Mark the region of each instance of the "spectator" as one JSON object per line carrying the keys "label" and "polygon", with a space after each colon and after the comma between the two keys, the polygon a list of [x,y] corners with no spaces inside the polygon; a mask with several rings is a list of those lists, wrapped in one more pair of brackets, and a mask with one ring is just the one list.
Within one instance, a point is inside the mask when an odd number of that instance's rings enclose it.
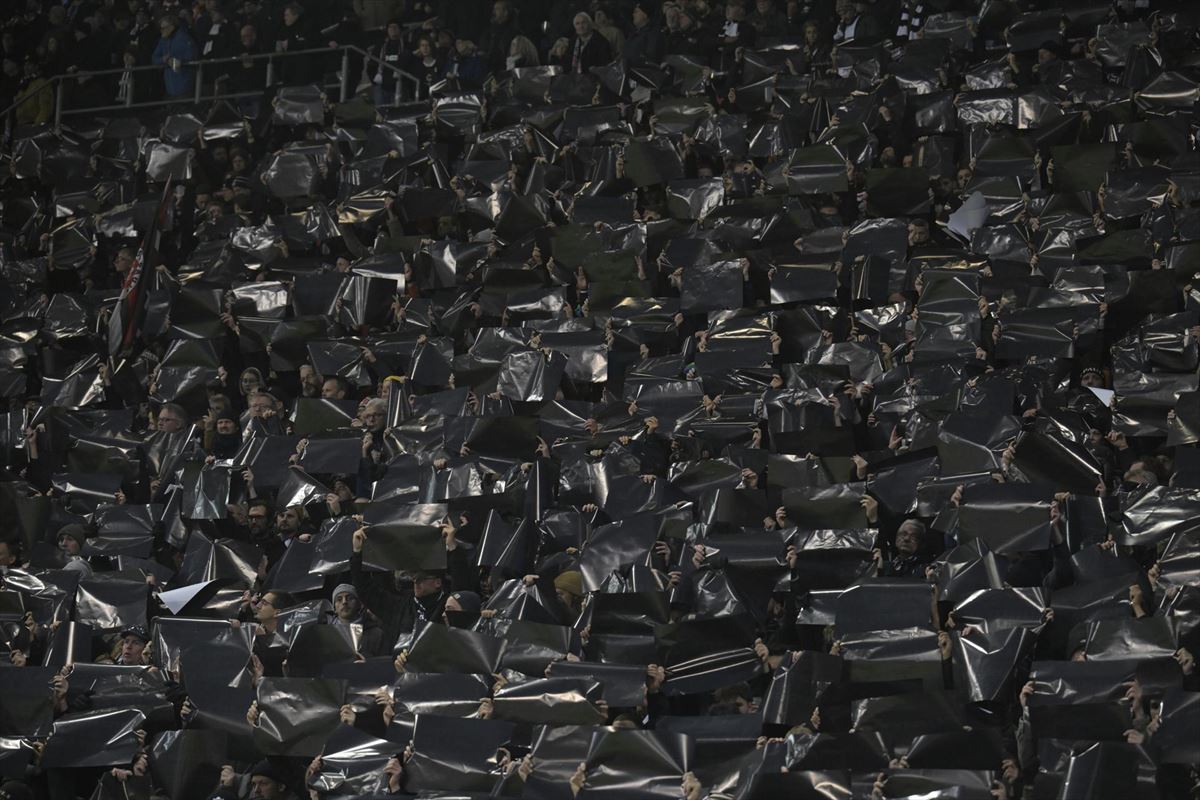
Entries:
{"label": "spectator", "polygon": [[607,65],[612,61],[612,48],[604,37],[596,33],[592,19],[587,13],[581,12],[574,17],[575,36],[569,46],[571,72],[577,74],[587,73],[591,68]]}
{"label": "spectator", "polygon": [[375,105],[380,107],[394,104],[398,77],[394,70],[382,65],[400,68],[406,61],[407,54],[402,35],[402,28],[398,19],[387,22],[384,40],[377,53],[377,57],[383,64],[373,61],[369,62],[371,72]]}
{"label": "spectator", "polygon": [[263,52],[259,41],[257,28],[252,24],[245,24],[240,27],[238,47],[235,55],[241,60],[225,65],[222,75],[225,81],[225,90],[234,93],[261,91],[266,85],[267,60],[251,58]]}
{"label": "spectator", "polygon": [[54,116],[54,91],[53,84],[42,76],[41,65],[33,59],[28,59],[24,66],[24,79],[15,99],[19,104],[15,111],[17,125],[42,125],[48,123]]}
{"label": "spectator", "polygon": [[481,89],[487,76],[488,72],[487,64],[478,52],[473,41],[469,39],[460,37],[455,41],[455,52],[447,65],[447,75],[457,78],[461,87],[468,91]]}
{"label": "spectator", "polygon": [[639,2],[634,5],[631,18],[633,30],[626,42],[623,54],[625,62],[628,66],[649,65],[658,65],[662,61],[663,43],[661,30],[653,16],[649,2]]}
{"label": "spectator", "polygon": [[556,40],[549,49],[547,59],[548,64],[561,67],[566,69],[569,65],[570,41],[565,36]]}
{"label": "spectator", "polygon": [[166,94],[173,98],[188,96],[194,89],[194,69],[187,65],[196,59],[197,54],[195,44],[190,35],[180,26],[178,18],[165,14],[159,21],[160,39],[154,51],[153,63],[164,67],[164,83]]}
{"label": "spectator", "polygon": [[[297,53],[316,47],[304,9],[297,3],[293,2],[284,7],[282,14],[282,26],[278,29],[275,49],[277,53]],[[312,82],[317,74],[314,64],[320,60],[309,57],[278,58],[276,65],[276,71],[280,81],[285,85],[300,85]]]}
{"label": "spectator", "polygon": [[480,52],[484,59],[490,72],[495,73],[503,71],[513,37],[520,35],[520,29],[510,0],[496,0],[493,5],[490,25],[484,34],[479,46]]}
{"label": "spectator", "polygon": [[0,107],[7,108],[12,104],[21,88],[21,69],[20,64],[7,56],[0,65]]}
{"label": "spectator", "polygon": [[720,56],[719,68],[726,72],[731,71],[736,61],[737,50],[753,47],[756,39],[756,29],[746,22],[746,10],[742,0],[727,0],[725,7],[725,16],[720,29]]}
{"label": "spectator", "polygon": [[591,3],[587,0],[558,0],[553,5],[547,24],[545,34],[546,38],[545,43],[548,47],[560,38],[570,39],[573,34],[573,20],[576,14],[590,11]]}
{"label": "spectator", "polygon": [[755,9],[747,18],[747,22],[756,32],[759,37],[765,39],[779,39],[787,34],[788,26],[787,16],[776,7],[777,0],[755,0]]}
{"label": "spectator", "polygon": [[705,60],[715,49],[716,45],[709,30],[699,19],[696,12],[680,5],[677,12],[677,28],[668,33],[665,48],[665,53],[691,56]]}
{"label": "spectator", "polygon": [[601,5],[595,10],[594,23],[595,28],[609,43],[614,60],[622,59],[625,42],[625,36],[614,20],[609,9]]}
{"label": "spectator", "polygon": [[150,63],[158,40],[153,34],[148,17],[144,10],[139,9],[136,13],[114,14],[114,30],[112,46],[117,58],[117,66],[121,66],[124,60],[124,52],[134,52],[136,65],[146,65]]}
{"label": "spectator", "polygon": [[416,43],[416,52],[408,55],[404,63],[404,71],[415,75],[419,83],[416,92],[416,99],[423,100],[430,95],[430,86],[440,81],[445,73],[445,66],[433,48],[433,43],[428,36],[422,36]]}
{"label": "spectator", "polygon": [[[385,648],[382,629],[376,616],[363,607],[353,584],[346,583],[336,586],[332,593],[333,612],[330,624],[344,628],[349,639],[358,641],[357,653],[367,659],[380,654]],[[355,637],[352,626],[361,626],[361,632]]]}
{"label": "spectator", "polygon": [[882,35],[882,28],[874,16],[861,14],[855,0],[837,0],[836,10],[838,21],[838,25],[833,35],[833,41],[835,45],[852,42],[859,44],[871,44],[879,40]]}
{"label": "spectator", "polygon": [[238,54],[239,45],[235,25],[227,18],[222,0],[206,0],[206,24],[202,28],[197,28],[201,57],[207,59],[220,59],[232,57]]}
{"label": "spectator", "polygon": [[510,70],[523,67],[535,67],[540,64],[537,49],[531,40],[524,36],[515,36],[512,41],[505,67]]}
{"label": "spectator", "polygon": [[49,77],[57,76],[65,73],[70,65],[69,49],[62,44],[68,38],[68,33],[57,28],[50,31],[39,49],[39,59],[43,74]]}

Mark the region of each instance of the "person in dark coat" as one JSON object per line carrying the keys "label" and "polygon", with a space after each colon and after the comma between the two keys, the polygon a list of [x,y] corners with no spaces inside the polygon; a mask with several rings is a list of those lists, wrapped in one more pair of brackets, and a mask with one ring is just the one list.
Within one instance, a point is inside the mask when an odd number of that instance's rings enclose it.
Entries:
{"label": "person in dark coat", "polygon": [[357,651],[363,658],[370,658],[385,653],[392,642],[384,642],[384,632],[377,617],[365,609],[358,596],[356,588],[352,584],[344,583],[335,587],[331,598],[334,608],[330,624],[348,629],[355,624],[362,625]]}
{"label": "person in dark coat", "polygon": [[486,61],[490,72],[497,73],[504,70],[512,39],[522,33],[509,0],[496,0],[493,6],[491,24],[484,32],[479,45],[480,53]]}
{"label": "person in dark coat", "polygon": [[416,627],[426,622],[436,622],[442,620],[447,594],[442,573],[421,571],[412,574],[412,581],[398,580],[399,575],[390,571],[382,572],[365,572],[362,551],[367,535],[366,529],[361,529],[353,534],[350,570],[354,590],[363,605],[380,615],[383,647],[392,647],[401,642],[407,643]]}
{"label": "person in dark coat", "polygon": [[[402,35],[403,31],[399,20],[392,20],[386,25],[384,41],[379,47],[377,56],[380,61],[392,67],[401,67],[408,56]],[[390,105],[394,102],[397,76],[392,69],[382,66],[379,62],[371,61],[369,67],[373,88],[375,106]]]}
{"label": "person in dark coat", "polygon": [[613,60],[612,48],[607,39],[596,31],[592,18],[587,13],[581,12],[574,17],[575,35],[568,48],[570,72],[578,74],[587,73],[591,68],[607,65]]}
{"label": "person in dark coat", "polygon": [[626,40],[623,55],[626,65],[633,66],[646,64],[655,65],[661,64],[664,44],[661,31],[653,16],[653,8],[648,2],[639,2],[634,5],[632,13],[632,31]]}
{"label": "person in dark coat", "polygon": [[198,37],[198,42],[201,58],[208,59],[228,58],[237,55],[239,51],[239,28],[226,16],[224,7],[219,0],[209,0],[207,5],[208,11],[206,18],[207,23]]}
{"label": "person in dark coat", "polygon": [[[284,8],[282,16],[283,24],[276,34],[276,51],[282,53],[303,51],[317,47],[302,7],[295,3],[290,3]],[[316,76],[313,67],[315,59],[299,57],[279,59],[277,67],[281,81],[286,85],[300,85],[312,82]]]}
{"label": "person in dark coat", "polygon": [[164,14],[159,23],[161,37],[154,51],[153,60],[155,64],[163,66],[163,80],[168,96],[177,97],[189,94],[193,90],[195,74],[194,69],[186,65],[195,59],[197,54],[195,44],[188,32],[179,26],[178,19]]}

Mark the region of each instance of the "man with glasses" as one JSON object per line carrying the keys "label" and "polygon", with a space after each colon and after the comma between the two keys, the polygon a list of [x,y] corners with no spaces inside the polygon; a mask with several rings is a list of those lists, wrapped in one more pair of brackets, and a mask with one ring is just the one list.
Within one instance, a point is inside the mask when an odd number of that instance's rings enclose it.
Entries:
{"label": "man with glasses", "polygon": [[[279,591],[270,591],[253,595],[250,600],[249,605],[250,614],[257,625],[256,635],[260,637],[269,637],[277,633],[278,623],[278,612],[295,605],[295,600],[288,593]],[[259,650],[256,646],[255,650],[257,655]]]}
{"label": "man with glasses", "polygon": [[254,435],[281,435],[285,433],[280,417],[280,404],[274,396],[267,392],[259,390],[250,396],[248,414],[246,423],[243,427],[243,438],[247,439]]}
{"label": "man with glasses", "polygon": [[255,499],[250,502],[247,514],[247,523],[251,541],[258,543],[264,542],[270,538],[273,515],[270,504],[262,499]]}
{"label": "man with glasses", "polygon": [[384,441],[384,432],[386,428],[387,406],[386,402],[378,398],[373,398],[366,403],[360,412],[360,420],[365,431],[362,440],[362,451],[357,484],[362,492],[380,478],[386,470],[387,453]]}
{"label": "man with glasses", "polygon": [[181,98],[189,96],[194,90],[194,71],[188,64],[197,58],[196,46],[190,35],[180,25],[180,20],[166,13],[159,21],[160,39],[153,53],[153,63],[164,67],[164,83],[167,95],[172,98]]}
{"label": "man with glasses", "polygon": [[187,430],[190,424],[187,412],[182,406],[174,403],[167,403],[162,406],[156,419],[156,429],[163,433],[179,433]]}

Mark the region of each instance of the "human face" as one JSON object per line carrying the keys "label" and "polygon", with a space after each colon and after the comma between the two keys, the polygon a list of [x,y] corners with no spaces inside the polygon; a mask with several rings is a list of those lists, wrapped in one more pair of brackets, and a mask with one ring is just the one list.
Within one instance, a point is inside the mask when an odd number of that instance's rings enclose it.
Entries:
{"label": "human face", "polygon": [[114,269],[120,274],[124,274],[128,272],[132,265],[135,257],[131,251],[123,249],[119,251],[114,261]]}
{"label": "human face", "polygon": [[216,429],[219,434],[224,435],[228,435],[237,433],[237,426],[235,421],[231,419],[219,419],[216,424]]}
{"label": "human face", "polygon": [[334,598],[335,611],[339,619],[346,622],[356,619],[359,615],[359,602],[356,596],[348,592],[342,592]]}
{"label": "human face", "polygon": [[285,25],[290,26],[294,25],[298,18],[298,15],[290,8],[284,10],[283,17]]}
{"label": "human face", "polygon": [[127,635],[121,639],[120,646],[120,657],[122,664],[128,665],[139,664],[142,662],[142,656],[146,646],[146,643],[136,636],[131,635]]}
{"label": "human face", "polygon": [[639,8],[635,8],[633,12],[632,19],[635,26],[640,28],[646,25],[650,18]]}
{"label": "human face", "polygon": [[299,514],[295,508],[288,508],[278,512],[276,519],[277,528],[280,533],[293,533],[298,530],[300,522]]}
{"label": "human face", "polygon": [[1093,372],[1088,372],[1083,375],[1080,381],[1082,386],[1087,387],[1101,388],[1103,384],[1101,376]]}
{"label": "human face", "polygon": [[266,412],[275,410],[275,404],[269,396],[262,394],[257,394],[250,400],[250,411],[252,416],[257,417],[264,417]]}
{"label": "human face", "polygon": [[395,23],[389,23],[386,30],[387,38],[392,41],[398,41],[401,37],[401,29],[399,25]]}
{"label": "human face", "polygon": [[418,55],[422,58],[429,58],[432,54],[432,47],[430,41],[427,39],[421,39],[418,44]]}
{"label": "human face", "polygon": [[271,594],[267,594],[256,599],[253,603],[254,615],[256,620],[260,622],[264,622],[272,620],[277,616],[277,609],[274,603],[275,595]]}
{"label": "human face", "polygon": [[251,532],[260,534],[266,530],[269,526],[270,516],[265,506],[254,506],[248,510],[247,516],[248,526]]}
{"label": "human face", "polygon": [[255,775],[251,779],[251,791],[250,796],[251,800],[282,800],[282,789],[279,783],[267,777]]}
{"label": "human face", "polygon": [[302,387],[307,390],[311,389],[315,391],[320,385],[319,377],[311,366],[307,365],[302,365],[299,370]]}
{"label": "human face", "polygon": [[414,582],[414,597],[421,598],[434,595],[441,591],[442,583],[442,578],[435,576],[426,576]]}
{"label": "human face", "polygon": [[499,24],[503,24],[507,22],[509,17],[509,10],[507,2],[496,2],[493,7],[493,12],[492,17],[495,22]]}
{"label": "human face", "polygon": [[183,430],[185,422],[177,413],[171,410],[164,410],[157,416],[157,428],[159,432],[170,433],[175,433]]}
{"label": "human face", "polygon": [[174,33],[175,27],[170,21],[165,20],[159,24],[159,28],[162,38],[169,38]]}
{"label": "human face", "polygon": [[324,399],[344,399],[345,395],[345,391],[341,387],[337,381],[331,380],[326,380],[321,387],[321,397]]}
{"label": "human face", "polygon": [[587,37],[590,33],[591,29],[590,23],[587,17],[581,15],[574,18],[574,29],[578,37],[583,38]]}
{"label": "human face", "polygon": [[363,410],[362,416],[363,422],[373,433],[382,430],[384,426],[385,415],[382,411],[369,407]]}
{"label": "human face", "polygon": [[906,523],[900,527],[897,533],[895,542],[897,550],[906,555],[911,555],[917,552],[919,544],[919,535],[915,526]]}
{"label": "human face", "polygon": [[247,24],[240,29],[240,40],[243,47],[248,48],[253,47],[256,42],[256,31],[254,27]]}
{"label": "human face", "polygon": [[240,377],[239,385],[244,395],[249,395],[261,387],[261,382],[257,374],[249,371],[244,371]]}
{"label": "human face", "polygon": [[79,554],[81,550],[79,542],[75,539],[64,534],[58,537],[58,546],[65,554],[73,556]]}

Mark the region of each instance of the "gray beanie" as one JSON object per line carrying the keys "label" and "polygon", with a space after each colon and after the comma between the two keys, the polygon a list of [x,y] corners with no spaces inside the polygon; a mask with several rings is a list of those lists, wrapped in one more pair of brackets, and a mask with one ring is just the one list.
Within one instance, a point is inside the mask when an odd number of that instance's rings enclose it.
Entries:
{"label": "gray beanie", "polygon": [[333,591],[331,597],[331,602],[336,603],[336,598],[341,594],[348,593],[355,597],[356,601],[359,597],[356,589],[352,584],[347,583],[343,583],[336,586]]}

